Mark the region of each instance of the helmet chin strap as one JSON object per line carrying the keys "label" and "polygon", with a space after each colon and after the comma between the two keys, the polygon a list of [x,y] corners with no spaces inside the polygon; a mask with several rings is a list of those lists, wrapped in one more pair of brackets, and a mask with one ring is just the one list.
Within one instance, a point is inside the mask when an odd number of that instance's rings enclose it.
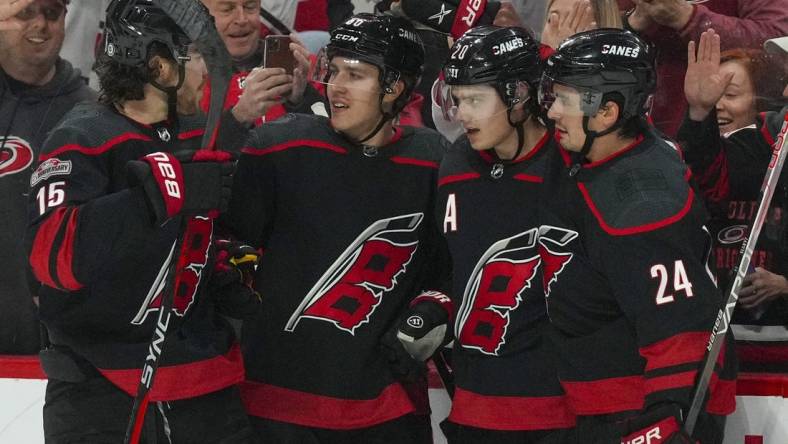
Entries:
{"label": "helmet chin strap", "polygon": [[[492,148],[489,150],[495,158],[506,164],[515,161],[521,154],[524,148],[524,132],[523,125],[532,115],[524,106],[523,109],[524,117],[517,121],[512,121],[512,115],[513,107],[507,110],[507,118],[509,125],[515,129],[518,138],[517,143],[517,149],[514,155],[508,159],[502,159],[498,156],[496,151]],[[530,98],[523,102],[525,104]]]}
{"label": "helmet chin strap", "polygon": [[373,130],[365,137],[357,141],[351,141],[359,145],[363,145],[367,141],[377,135],[386,123],[390,121],[394,118],[395,114],[388,112],[384,111],[382,106],[385,93],[381,93],[379,97],[379,108],[382,114],[381,119]]}
{"label": "helmet chin strap", "polygon": [[168,118],[168,122],[172,125],[174,133],[178,133],[177,102],[177,92],[182,86],[185,80],[185,66],[182,64],[178,64],[178,73],[179,77],[178,82],[175,86],[167,87],[160,84],[155,80],[151,80],[150,83],[157,89],[167,94]]}
{"label": "helmet chin strap", "polygon": [[569,174],[570,177],[574,177],[579,171],[586,159],[594,142],[597,137],[606,135],[611,133],[622,126],[622,119],[620,119],[613,125],[611,127],[599,132],[595,131],[589,129],[588,125],[590,117],[586,115],[583,118],[583,129],[586,135],[585,141],[580,151],[576,152],[571,155],[573,165],[570,169]]}

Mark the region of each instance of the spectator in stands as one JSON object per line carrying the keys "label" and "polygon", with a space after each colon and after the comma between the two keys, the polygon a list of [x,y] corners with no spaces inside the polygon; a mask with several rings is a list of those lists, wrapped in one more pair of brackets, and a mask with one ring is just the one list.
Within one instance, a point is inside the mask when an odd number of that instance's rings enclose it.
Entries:
{"label": "spectator in stands", "polygon": [[725,78],[730,80],[722,96],[716,104],[717,119],[721,135],[755,124],[757,113],[768,111],[776,97],[780,97],[784,85],[779,83],[779,76],[775,76],[773,71],[769,69],[768,60],[760,49],[735,49],[722,52],[720,60],[720,72]]}
{"label": "spectator in stands", "polygon": [[[720,110],[720,102],[736,75],[720,63],[720,36],[711,29],[701,34],[696,55],[695,44],[691,41],[688,48],[688,67],[684,84],[689,113],[677,136],[684,149],[685,159],[692,169],[712,216],[709,227],[717,259],[710,267],[716,271],[719,287],[727,291],[732,280],[731,271],[738,264],[740,247],[755,217],[759,202],[759,193],[772,153],[772,149],[788,108],[788,104],[779,111],[771,111],[755,115],[754,124],[720,136]],[[788,199],[788,168],[783,170],[752,257],[751,271],[745,279],[740,294],[739,304],[734,317],[734,324],[786,326],[788,322]],[[788,98],[788,59],[784,52],[788,49],[788,36],[767,43],[767,48],[773,46],[778,52],[767,71],[773,78],[780,78],[784,89],[780,92],[784,98]],[[740,343],[738,349],[744,370],[749,368],[749,356],[742,356],[743,347]],[[788,356],[782,354],[782,366],[788,362]]]}
{"label": "spectator in stands", "polygon": [[[261,69],[264,47],[262,30],[260,24],[260,0],[202,0],[216,20],[216,27],[233,59],[237,71],[231,82],[225,107],[233,109],[233,113],[239,121],[259,124],[267,120],[275,119],[289,112],[325,113],[321,95],[312,87],[307,87],[307,75],[310,65],[308,53],[295,36],[290,46],[298,66],[291,75],[281,68],[269,68]],[[207,110],[210,97],[210,85],[206,84],[202,102],[203,109]]]}
{"label": "spectator in stands", "polygon": [[[59,57],[64,35],[64,21],[67,0],[40,0],[10,3],[3,0],[0,8],[0,23],[0,118],[0,226],[0,335],[0,354],[36,354],[39,348],[38,333],[39,329],[33,297],[35,284],[27,280],[27,264],[23,241],[27,223],[27,196],[31,179],[31,167],[49,130],[79,101],[96,99],[94,93],[86,86],[79,73],[69,62]],[[7,17],[15,12],[14,19]]]}
{"label": "spectator in stands", "polygon": [[788,34],[788,0],[717,0],[708,2],[679,0],[619,0],[621,9],[629,12],[627,19],[628,25],[658,47],[658,86],[651,115],[655,125],[671,137],[675,135],[687,107],[675,98],[680,97],[682,80],[687,67],[686,51],[687,41],[698,40],[700,34],[708,28],[713,28],[725,38],[722,44],[722,50],[734,48],[759,48],[767,39]]}

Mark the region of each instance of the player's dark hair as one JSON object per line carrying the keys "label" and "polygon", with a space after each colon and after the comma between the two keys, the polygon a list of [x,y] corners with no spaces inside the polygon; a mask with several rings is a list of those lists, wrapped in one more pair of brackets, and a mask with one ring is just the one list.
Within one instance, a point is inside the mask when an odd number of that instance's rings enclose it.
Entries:
{"label": "player's dark hair", "polygon": [[[628,118],[623,118],[619,132],[620,137],[629,138],[633,138],[646,132],[648,123],[646,121],[642,116],[632,116]],[[625,99],[623,95],[617,92],[610,92],[612,93],[607,93],[603,96],[602,103],[605,104],[608,102],[615,102],[619,108],[619,119],[622,119],[621,111],[623,110],[623,104],[625,103]]]}
{"label": "player's dark hair", "polygon": [[[148,63],[141,67],[134,67],[119,63],[103,53],[98,55],[93,68],[97,73],[100,85],[99,102],[103,104],[110,105],[132,100],[140,100],[144,98],[144,85],[157,78],[159,74],[158,69],[150,67]],[[156,55],[175,62],[173,56],[166,46],[155,41],[150,47],[148,53],[148,62]]]}

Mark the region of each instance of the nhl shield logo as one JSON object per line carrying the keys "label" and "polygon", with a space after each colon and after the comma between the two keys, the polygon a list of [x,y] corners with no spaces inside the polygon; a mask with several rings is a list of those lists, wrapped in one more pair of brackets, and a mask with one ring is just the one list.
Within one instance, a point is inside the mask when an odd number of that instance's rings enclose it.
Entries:
{"label": "nhl shield logo", "polygon": [[171,135],[167,128],[158,128],[157,131],[159,138],[164,142],[169,142],[171,139]]}

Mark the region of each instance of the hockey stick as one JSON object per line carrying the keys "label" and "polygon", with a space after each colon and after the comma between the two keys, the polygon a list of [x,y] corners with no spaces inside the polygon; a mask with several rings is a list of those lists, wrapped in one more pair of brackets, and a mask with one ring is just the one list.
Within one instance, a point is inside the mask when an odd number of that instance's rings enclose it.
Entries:
{"label": "hockey stick", "polygon": [[788,148],[788,114],[785,114],[782,127],[776,142],[773,147],[772,156],[765,175],[760,191],[759,206],[748,237],[744,241],[740,250],[739,262],[734,270],[735,277],[727,296],[724,307],[720,309],[710,335],[703,367],[695,387],[691,405],[684,423],[684,430],[688,435],[692,436],[700,411],[704,404],[705,396],[713,371],[723,343],[722,339],[728,330],[732,315],[739,297],[739,293],[745,276],[750,264],[752,255],[765,219],[780,175],[782,170]]}
{"label": "hockey stick", "polygon": [[433,355],[432,359],[437,372],[450,399],[453,399],[455,391],[455,385],[453,372],[449,367],[443,354],[445,348],[441,348]]}
{"label": "hockey stick", "polygon": [[277,31],[283,35],[291,35],[291,30],[272,14],[261,7],[260,10],[260,15],[265,24],[271,28]]}
{"label": "hockey stick", "polygon": [[[203,57],[213,86],[210,100],[210,104],[201,146],[205,149],[214,150],[224,103],[232,73],[232,60],[215,26],[214,20],[205,7],[197,0],[158,0],[158,5],[184,32],[195,44]],[[183,215],[180,230],[171,250],[162,299],[154,332],[142,370],[142,374],[128,423],[124,440],[125,444],[138,444],[150,396],[150,391],[159,366],[161,355],[166,343],[168,329],[171,320],[178,266],[180,262],[180,253],[185,235],[189,228],[189,218]]]}

